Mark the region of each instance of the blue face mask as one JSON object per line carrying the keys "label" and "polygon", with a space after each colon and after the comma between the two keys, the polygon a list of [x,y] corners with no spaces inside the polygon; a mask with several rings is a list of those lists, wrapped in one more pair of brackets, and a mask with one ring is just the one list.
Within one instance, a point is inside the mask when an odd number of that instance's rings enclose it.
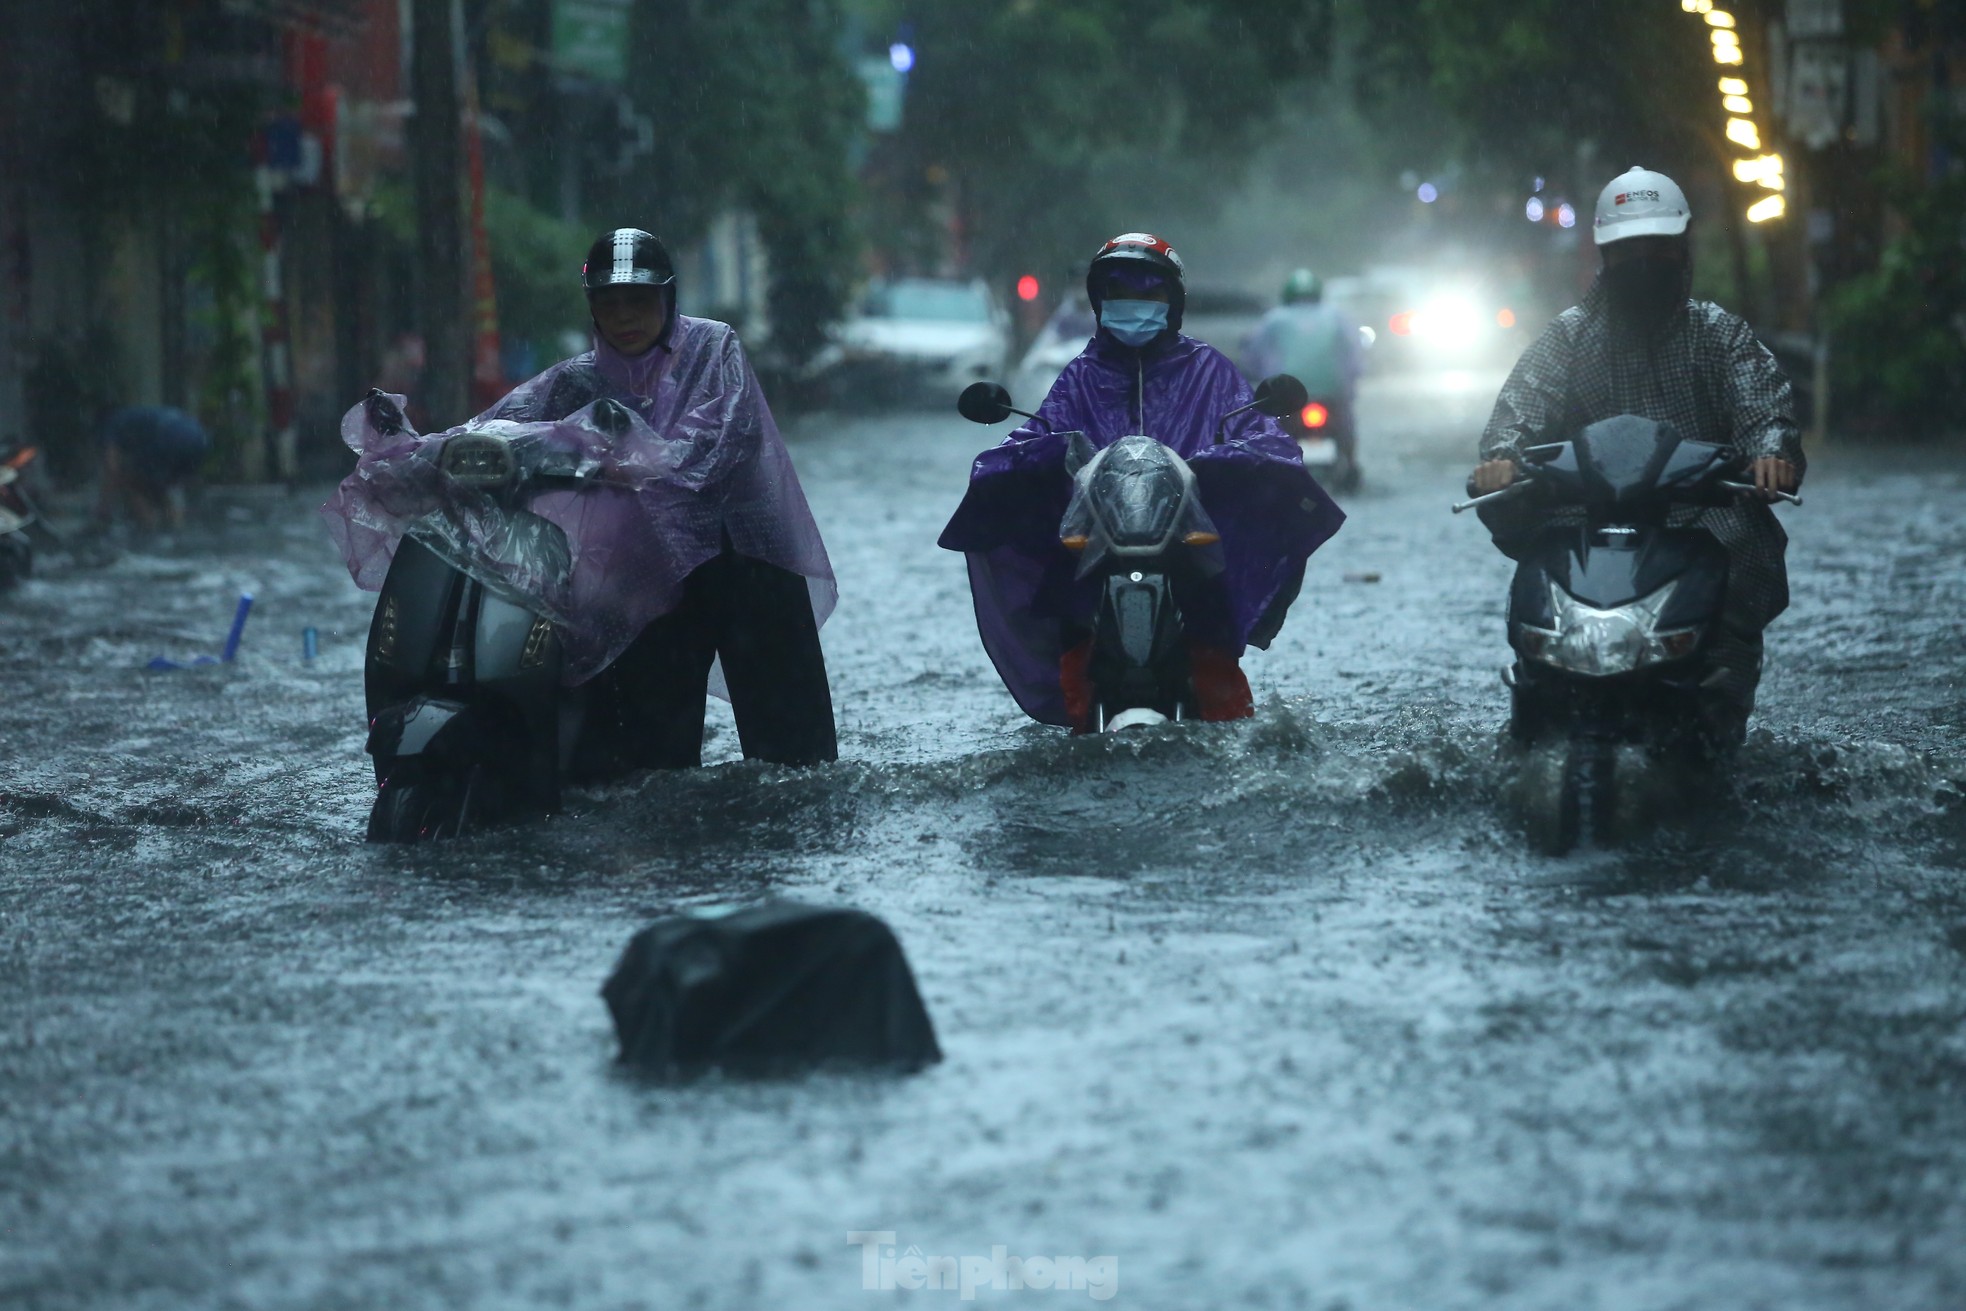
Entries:
{"label": "blue face mask", "polygon": [[1145,346],[1167,328],[1170,307],[1166,302],[1122,299],[1110,299],[1103,302],[1100,313],[1100,324],[1115,338],[1129,347],[1137,348]]}

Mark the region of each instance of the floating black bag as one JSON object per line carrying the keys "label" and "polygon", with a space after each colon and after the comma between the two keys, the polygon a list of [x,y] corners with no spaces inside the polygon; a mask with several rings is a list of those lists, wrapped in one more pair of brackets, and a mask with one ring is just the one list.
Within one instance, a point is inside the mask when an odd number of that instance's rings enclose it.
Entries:
{"label": "floating black bag", "polygon": [[863,911],[778,902],[715,917],[677,916],[659,921],[634,936],[602,992],[614,1020],[622,1061],[650,1073],[675,1077],[714,1068],[746,1075],[782,1075],[830,1066],[914,1070],[941,1059],[933,1028],[900,945],[884,922]]}

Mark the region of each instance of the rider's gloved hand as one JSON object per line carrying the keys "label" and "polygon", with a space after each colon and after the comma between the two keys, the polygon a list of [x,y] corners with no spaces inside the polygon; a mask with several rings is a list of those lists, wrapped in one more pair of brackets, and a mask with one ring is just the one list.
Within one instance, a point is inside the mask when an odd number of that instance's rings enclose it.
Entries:
{"label": "rider's gloved hand", "polygon": [[1475,469],[1470,479],[1470,485],[1476,495],[1481,495],[1498,491],[1514,483],[1518,472],[1514,461],[1507,459],[1497,459],[1481,463]]}

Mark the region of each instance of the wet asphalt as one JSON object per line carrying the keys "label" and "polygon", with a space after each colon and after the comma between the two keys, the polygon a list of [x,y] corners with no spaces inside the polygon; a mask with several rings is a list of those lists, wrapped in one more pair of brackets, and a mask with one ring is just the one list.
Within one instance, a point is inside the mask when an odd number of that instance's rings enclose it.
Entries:
{"label": "wet asphalt", "polygon": [[[1452,501],[1497,378],[1484,374],[1379,382],[1364,403],[1367,481],[1273,650],[1249,657],[1257,719],[1076,741],[1021,719],[977,646],[960,560],[932,547],[985,432],[937,415],[811,416],[789,438],[841,579],[842,607],[825,631],[844,759],[806,773],[742,764],[720,705],[705,767],[575,793],[565,815],[427,850],[367,847],[360,661],[369,605],[331,554],[308,495],[216,493],[199,528],[107,560],[53,558],[0,616],[0,1305],[9,1308],[837,1308],[962,1305],[961,1289],[910,1288],[909,1251],[993,1271],[999,1258],[1056,1258],[1068,1288],[971,1287],[984,1306],[1388,1308],[1957,1308],[1966,1305],[1966,513],[1966,461],[1939,451],[1825,448],[1790,526],[1795,605],[1769,634],[1769,671],[1734,793],[1633,849],[1536,858],[1509,827],[1498,776],[1505,563]],[[774,895],[862,906],[889,919],[910,954],[947,1058],[922,1076],[656,1086],[620,1071],[599,987],[632,931],[657,915]],[[257,602],[236,664],[151,674],[143,661],[215,650],[242,589]]]}

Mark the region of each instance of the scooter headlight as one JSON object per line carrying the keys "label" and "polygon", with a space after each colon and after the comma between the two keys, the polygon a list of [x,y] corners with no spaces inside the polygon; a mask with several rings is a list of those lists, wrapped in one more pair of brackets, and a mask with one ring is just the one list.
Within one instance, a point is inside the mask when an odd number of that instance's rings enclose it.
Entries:
{"label": "scooter headlight", "polygon": [[446,439],[442,456],[442,468],[449,477],[462,484],[487,490],[504,487],[515,480],[517,464],[506,440],[489,434],[464,433]]}
{"label": "scooter headlight", "polygon": [[1631,672],[1639,668],[1684,658],[1697,651],[1702,630],[1697,626],[1661,631],[1656,625],[1676,586],[1671,583],[1649,595],[1627,605],[1601,610],[1580,603],[1552,583],[1550,589],[1555,628],[1550,630],[1522,624],[1516,638],[1524,656],[1579,675],[1607,677]]}

